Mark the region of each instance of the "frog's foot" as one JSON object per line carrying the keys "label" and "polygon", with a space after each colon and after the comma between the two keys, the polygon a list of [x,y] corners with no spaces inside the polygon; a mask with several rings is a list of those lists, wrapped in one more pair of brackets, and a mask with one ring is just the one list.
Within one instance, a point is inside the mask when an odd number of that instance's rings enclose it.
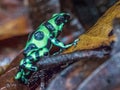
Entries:
{"label": "frog's foot", "polygon": [[27,77],[29,76],[30,72],[26,72],[25,74],[25,71],[22,69],[18,71],[15,77],[15,79],[20,81],[22,83],[27,84],[28,82],[28,78]]}
{"label": "frog's foot", "polygon": [[23,70],[20,66],[19,69],[16,75],[15,76],[16,81],[17,80],[21,78],[21,77],[24,73],[25,72],[24,69]]}
{"label": "frog's foot", "polygon": [[21,83],[28,84],[28,79],[24,76],[26,75],[22,75],[20,79],[19,80]]}
{"label": "frog's foot", "polygon": [[15,76],[15,79],[18,80],[21,78],[23,72],[20,71],[19,70]]}
{"label": "frog's foot", "polygon": [[76,47],[77,44],[80,39],[76,39],[75,41],[74,39],[73,45]]}

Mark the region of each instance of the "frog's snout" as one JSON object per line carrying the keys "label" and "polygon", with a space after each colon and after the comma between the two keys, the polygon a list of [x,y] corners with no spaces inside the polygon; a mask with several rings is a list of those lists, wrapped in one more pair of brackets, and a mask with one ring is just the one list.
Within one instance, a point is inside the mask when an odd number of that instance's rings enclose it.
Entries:
{"label": "frog's snout", "polygon": [[70,14],[66,13],[63,15],[65,22],[65,23],[69,21],[70,19]]}

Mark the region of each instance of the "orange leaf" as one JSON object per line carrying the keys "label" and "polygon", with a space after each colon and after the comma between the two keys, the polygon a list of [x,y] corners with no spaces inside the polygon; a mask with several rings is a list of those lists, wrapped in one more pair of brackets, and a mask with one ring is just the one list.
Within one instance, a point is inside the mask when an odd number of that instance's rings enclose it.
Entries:
{"label": "orange leaf", "polygon": [[106,46],[110,45],[111,42],[115,39],[113,35],[111,36],[109,36],[109,34],[112,30],[112,22],[114,18],[119,17],[120,17],[120,0],[116,3],[116,4],[109,9],[97,22],[93,27],[88,30],[89,31],[84,34],[80,36],[79,37],[80,41],[78,43],[76,47],[73,46],[65,51],[64,53],[67,53],[72,52],[78,50],[93,49],[97,48],[101,46]]}

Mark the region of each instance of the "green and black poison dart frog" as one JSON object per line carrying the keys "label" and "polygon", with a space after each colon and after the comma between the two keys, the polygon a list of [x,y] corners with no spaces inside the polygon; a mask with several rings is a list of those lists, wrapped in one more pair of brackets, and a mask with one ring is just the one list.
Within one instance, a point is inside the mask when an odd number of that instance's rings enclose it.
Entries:
{"label": "green and black poison dart frog", "polygon": [[15,77],[15,79],[16,79],[24,83],[25,84],[27,84],[28,80],[28,76],[29,76],[31,72],[37,71],[38,69],[35,65],[34,67],[34,63],[36,63],[41,57],[49,55],[49,52],[53,44],[54,45],[60,47],[62,49],[64,49],[76,44],[78,40],[76,39],[73,43],[66,45],[62,42],[60,42],[57,38],[57,37],[62,30],[64,25],[64,24],[68,22],[70,18],[70,15],[67,13],[58,13],[60,14],[55,14],[47,21],[41,24],[35,32],[31,35],[29,37],[23,52],[25,57],[21,60],[20,64],[19,69]]}

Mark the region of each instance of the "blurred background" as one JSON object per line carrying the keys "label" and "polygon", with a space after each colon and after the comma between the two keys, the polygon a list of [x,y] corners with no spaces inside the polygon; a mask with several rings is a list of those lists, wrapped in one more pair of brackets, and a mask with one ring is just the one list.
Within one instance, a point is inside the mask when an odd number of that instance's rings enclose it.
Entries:
{"label": "blurred background", "polygon": [[[52,14],[62,12],[67,12],[71,14],[71,19],[69,23],[64,27],[63,31],[59,37],[60,40],[66,44],[71,42],[80,35],[88,30],[106,10],[114,4],[117,0],[0,0],[0,74],[3,72],[10,63],[20,52],[24,47],[27,40],[28,34],[35,30],[42,22],[49,19],[52,15]],[[56,49],[57,48],[53,48],[51,52],[54,52]]]}

